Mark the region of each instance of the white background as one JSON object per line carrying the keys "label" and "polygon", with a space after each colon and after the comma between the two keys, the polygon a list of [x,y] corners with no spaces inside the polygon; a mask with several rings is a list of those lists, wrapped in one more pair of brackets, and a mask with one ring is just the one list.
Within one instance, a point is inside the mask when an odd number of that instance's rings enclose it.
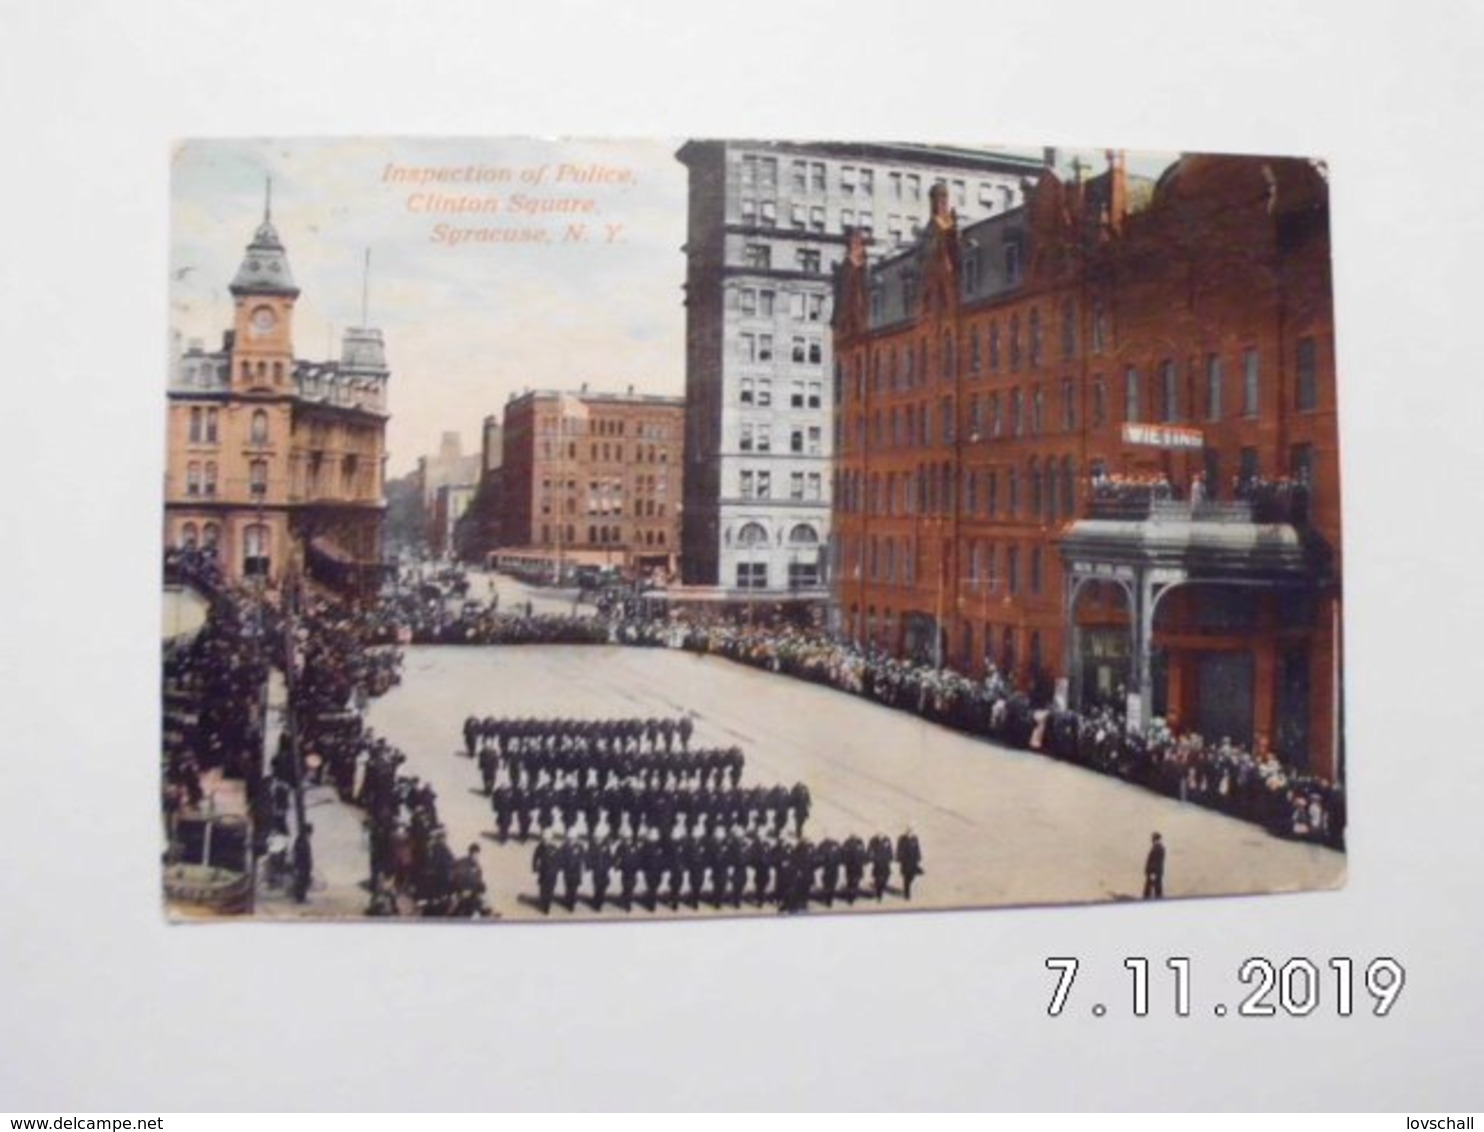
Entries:
{"label": "white background", "polygon": [[[234,3],[8,4],[0,22],[2,356],[10,398],[4,452],[4,647],[0,654],[0,1108],[62,1112],[291,1108],[748,1107],[1310,1108],[1479,1109],[1484,1091],[1480,969],[1479,518],[1479,310],[1481,8],[1469,3],[771,4],[536,4]],[[157,908],[158,584],[169,142],[181,136],[357,133],[812,136],[1323,154],[1331,164],[1344,475],[1352,882],[1343,893],[1141,906],[728,923],[474,929],[406,926],[166,928]],[[1190,955],[1205,1004],[1233,989],[1244,956],[1396,956],[1411,978],[1391,1018],[1335,1017],[1330,1000],[1308,1019],[1177,1018],[1159,994],[1149,1018],[1128,1016],[1121,957]],[[1080,954],[1086,972],[1065,1017],[1047,1018],[1047,954]],[[1095,992],[1111,1013],[1091,1018]]]}

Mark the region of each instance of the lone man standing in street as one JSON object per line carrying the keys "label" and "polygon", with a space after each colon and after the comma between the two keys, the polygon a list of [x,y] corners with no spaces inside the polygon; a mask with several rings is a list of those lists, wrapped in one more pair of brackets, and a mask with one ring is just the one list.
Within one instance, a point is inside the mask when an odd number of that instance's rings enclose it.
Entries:
{"label": "lone man standing in street", "polygon": [[1166,851],[1159,832],[1153,832],[1151,840],[1151,846],[1146,859],[1145,868],[1145,884],[1143,894],[1144,899],[1163,898],[1163,881]]}

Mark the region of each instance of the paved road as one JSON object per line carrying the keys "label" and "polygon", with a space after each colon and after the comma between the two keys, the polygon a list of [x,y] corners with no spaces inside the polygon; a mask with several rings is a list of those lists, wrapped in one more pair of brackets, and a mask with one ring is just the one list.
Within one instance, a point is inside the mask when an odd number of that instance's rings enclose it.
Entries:
{"label": "paved road", "polygon": [[407,771],[432,783],[456,853],[477,840],[494,907],[505,919],[542,918],[520,895],[531,893],[530,846],[499,846],[490,836],[493,823],[474,762],[461,755],[461,725],[467,715],[618,717],[696,713],[699,745],[741,745],[746,753],[745,785],[807,781],[815,801],[807,832],[813,839],[914,829],[923,843],[926,869],[910,905],[891,895],[879,909],[1043,904],[1123,899],[1138,896],[1149,832],[1160,829],[1169,848],[1165,893],[1170,897],[1332,888],[1344,884],[1345,857],[1331,850],[1273,839],[1255,827],[1030,753],[999,748],[841,693],[720,660],[669,650],[582,646],[420,647],[407,649],[403,684],[372,704],[368,723],[408,754]]}

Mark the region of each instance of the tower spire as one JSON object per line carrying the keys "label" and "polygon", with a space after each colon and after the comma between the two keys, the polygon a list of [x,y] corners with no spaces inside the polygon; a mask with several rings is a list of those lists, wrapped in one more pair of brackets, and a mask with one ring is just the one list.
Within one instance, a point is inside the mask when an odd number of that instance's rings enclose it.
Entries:
{"label": "tower spire", "polygon": [[362,316],[360,325],[364,327],[368,326],[369,282],[369,275],[371,250],[368,246],[365,250],[363,273]]}
{"label": "tower spire", "polygon": [[265,191],[264,224],[271,223],[272,181],[271,174],[265,174]]}

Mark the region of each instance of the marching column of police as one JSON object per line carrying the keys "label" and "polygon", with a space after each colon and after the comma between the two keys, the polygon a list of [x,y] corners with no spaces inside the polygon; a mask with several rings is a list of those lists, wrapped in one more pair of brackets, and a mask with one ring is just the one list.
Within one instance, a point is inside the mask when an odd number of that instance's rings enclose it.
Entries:
{"label": "marching column of police", "polygon": [[813,902],[883,900],[896,864],[903,896],[910,900],[913,881],[924,872],[921,845],[910,829],[894,842],[885,834],[810,841],[804,834],[812,803],[807,785],[742,786],[745,758],[740,748],[693,747],[694,721],[681,718],[588,720],[470,717],[464,722],[464,754],[477,763],[493,812],[498,841],[538,839],[532,859],[537,905],[544,914],[559,902],[570,912],[584,899],[595,911],[611,904],[623,909],[710,905],[714,908],[775,905],[783,912],[802,912]]}

